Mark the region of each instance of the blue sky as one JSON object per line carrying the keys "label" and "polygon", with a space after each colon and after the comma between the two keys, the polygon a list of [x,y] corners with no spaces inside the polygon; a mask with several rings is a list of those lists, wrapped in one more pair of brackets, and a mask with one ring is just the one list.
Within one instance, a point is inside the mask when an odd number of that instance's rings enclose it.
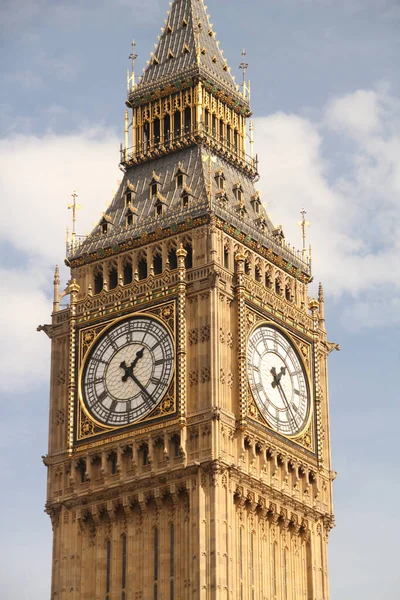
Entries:
{"label": "blue sky", "polygon": [[[208,0],[211,19],[229,63],[240,79],[241,47],[247,48],[255,123],[255,137],[262,177],[259,187],[273,221],[283,225],[288,241],[299,247],[302,241],[296,223],[303,205],[312,224],[308,236],[313,248],[315,282],[324,282],[329,340],[340,343],[343,350],[330,356],[330,393],[334,468],[339,474],[333,488],[337,526],[330,536],[331,600],[398,600],[400,584],[397,560],[399,475],[397,438],[400,415],[398,382],[400,305],[400,100],[398,60],[400,53],[400,5],[398,0],[247,0]],[[71,216],[66,206],[75,187],[83,207],[79,215],[79,232],[88,230],[112,198],[118,179],[118,146],[123,137],[125,78],[132,37],[137,41],[139,74],[149,56],[168,10],[167,0],[104,0],[101,4],[90,0],[3,0],[0,6],[0,66],[3,84],[0,102],[0,186],[2,209],[0,228],[1,326],[4,338],[0,348],[0,461],[3,492],[0,497],[0,584],[5,600],[42,600],[50,595],[51,526],[43,511],[46,490],[45,469],[40,460],[47,446],[49,343],[44,334],[35,333],[36,325],[50,321],[53,265],[63,262],[65,231]]]}

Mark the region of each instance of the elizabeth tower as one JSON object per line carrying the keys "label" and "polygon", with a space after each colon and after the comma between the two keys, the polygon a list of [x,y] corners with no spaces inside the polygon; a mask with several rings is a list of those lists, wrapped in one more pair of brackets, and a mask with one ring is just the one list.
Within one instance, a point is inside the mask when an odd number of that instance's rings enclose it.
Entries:
{"label": "elizabeth tower", "polygon": [[[322,286],[316,299],[310,299],[311,265],[304,251],[295,251],[268,218],[255,185],[258,179],[249,102],[249,87],[236,85],[220,50],[202,0],[175,0],[143,76],[138,81],[129,73],[125,120],[125,143],[121,146],[120,167],[124,175],[114,199],[90,235],[81,239],[74,234],[66,252],[72,278],[62,293],[56,269],[52,323],[44,327],[52,342],[49,451],[44,460],[48,470],[47,510],[53,525],[52,600],[328,600],[327,541],[333,524],[327,369],[327,358],[334,345],[327,341]],[[65,295],[70,299],[67,309],[59,303]]]}

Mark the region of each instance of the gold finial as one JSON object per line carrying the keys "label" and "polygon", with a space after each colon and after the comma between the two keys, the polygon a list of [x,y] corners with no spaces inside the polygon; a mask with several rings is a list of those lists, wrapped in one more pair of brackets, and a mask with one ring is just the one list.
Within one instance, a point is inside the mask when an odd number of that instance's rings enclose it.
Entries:
{"label": "gold finial", "polygon": [[249,65],[246,59],[247,55],[246,50],[242,48],[242,61],[239,67],[242,71],[242,90],[243,96],[249,100],[250,98],[250,82],[246,82],[246,75]]}
{"label": "gold finial", "polygon": [[128,58],[131,60],[131,71],[130,73],[128,69],[127,76],[127,86],[128,92],[129,92],[135,88],[135,62],[138,57],[138,55],[135,51],[136,44],[134,39],[131,45],[132,49],[131,53]]}
{"label": "gold finial", "polygon": [[73,195],[72,193],[73,203],[67,205],[68,209],[72,209],[72,229],[71,238],[72,250],[74,249],[76,234],[76,211],[81,209],[81,205],[76,203],[76,199],[79,197],[74,189]]}
{"label": "gold finial", "polygon": [[307,213],[306,212],[304,207],[300,213],[302,215],[302,219],[301,221],[297,221],[297,225],[301,227],[302,229],[302,234],[303,248],[302,246],[303,257],[305,257],[306,253],[306,228],[311,226],[311,221],[307,221],[305,217]]}

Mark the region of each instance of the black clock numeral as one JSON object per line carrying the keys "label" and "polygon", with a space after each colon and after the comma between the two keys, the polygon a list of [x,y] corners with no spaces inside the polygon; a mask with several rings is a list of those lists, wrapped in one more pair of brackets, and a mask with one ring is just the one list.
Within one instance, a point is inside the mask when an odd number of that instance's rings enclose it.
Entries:
{"label": "black clock numeral", "polygon": [[100,403],[101,401],[101,403],[107,398],[108,394],[106,390],[104,390],[100,393],[102,394],[99,394],[98,399]]}

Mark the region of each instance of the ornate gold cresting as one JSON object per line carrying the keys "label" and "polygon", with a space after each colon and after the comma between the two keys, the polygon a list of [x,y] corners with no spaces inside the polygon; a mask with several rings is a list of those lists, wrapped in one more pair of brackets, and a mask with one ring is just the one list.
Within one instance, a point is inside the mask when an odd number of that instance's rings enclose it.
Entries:
{"label": "ornate gold cresting", "polygon": [[70,328],[69,365],[68,392],[68,454],[72,456],[74,440],[74,406],[75,402],[76,380],[75,355],[76,349],[76,306],[78,299],[78,295],[80,287],[74,278],[69,285],[66,292],[70,294]]}
{"label": "ornate gold cresting", "polygon": [[185,260],[187,253],[182,244],[176,253],[178,261],[178,293],[177,310],[178,320],[177,343],[177,357],[178,379],[178,393],[179,411],[182,424],[185,422],[186,408],[186,320],[185,315],[186,293],[186,273]]}
{"label": "ornate gold cresting", "polygon": [[239,386],[240,428],[245,429],[247,422],[247,383],[246,360],[246,320],[245,289],[244,277],[245,269],[245,256],[239,252],[235,257],[237,265],[237,284],[236,288],[237,304],[237,320],[238,342],[238,366]]}

